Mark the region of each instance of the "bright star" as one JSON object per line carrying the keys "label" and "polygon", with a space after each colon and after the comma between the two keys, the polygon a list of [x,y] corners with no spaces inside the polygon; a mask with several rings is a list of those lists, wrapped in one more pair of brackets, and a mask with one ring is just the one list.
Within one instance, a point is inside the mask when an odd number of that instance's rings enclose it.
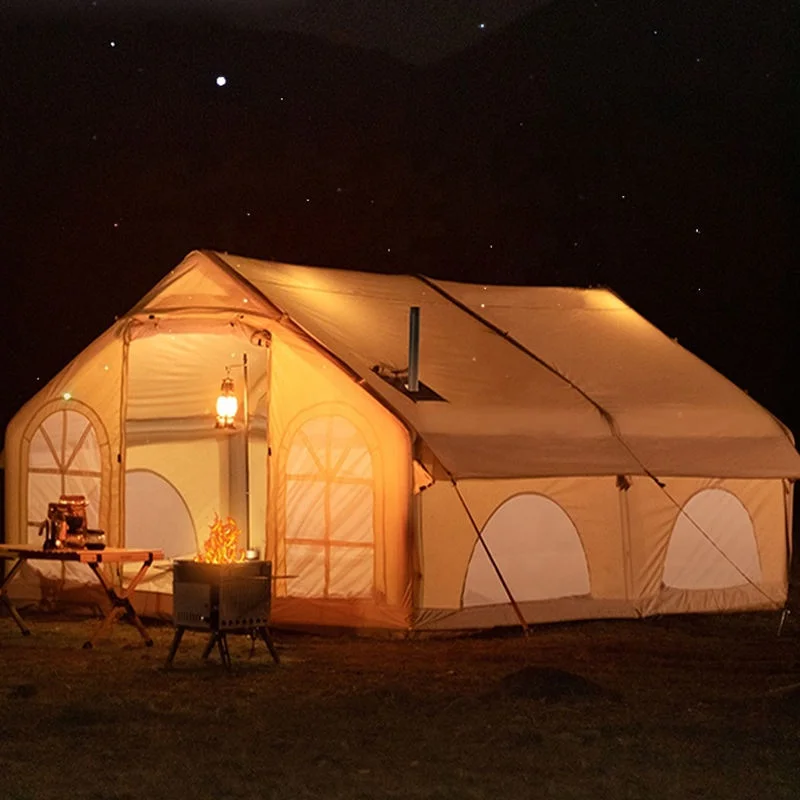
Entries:
{"label": "bright star", "polygon": [[227,82],[227,80],[225,76],[220,75],[216,79],[216,85],[220,87],[225,86]]}

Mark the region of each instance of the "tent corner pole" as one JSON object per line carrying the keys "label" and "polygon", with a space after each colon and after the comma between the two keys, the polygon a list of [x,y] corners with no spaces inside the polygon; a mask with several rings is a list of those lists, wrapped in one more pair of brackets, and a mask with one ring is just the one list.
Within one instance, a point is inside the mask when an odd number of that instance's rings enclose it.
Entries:
{"label": "tent corner pole", "polygon": [[530,633],[530,628],[497,563],[483,538],[482,533],[467,504],[462,494],[459,489],[456,479],[451,474],[451,482],[468,517],[474,529],[478,539],[492,566],[507,596],[522,629],[523,635],[528,636]]}
{"label": "tent corner pole", "polygon": [[243,353],[242,361],[243,371],[243,408],[244,424],[243,428],[244,442],[244,478],[245,500],[245,535],[246,549],[250,550],[251,546],[250,503],[250,468],[249,437],[250,431],[248,365],[247,353]]}

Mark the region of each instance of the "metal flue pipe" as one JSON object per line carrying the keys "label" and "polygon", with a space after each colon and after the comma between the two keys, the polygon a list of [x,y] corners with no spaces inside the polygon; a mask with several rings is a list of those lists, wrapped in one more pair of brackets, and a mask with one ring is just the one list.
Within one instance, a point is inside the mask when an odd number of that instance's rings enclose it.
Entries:
{"label": "metal flue pipe", "polygon": [[409,392],[416,393],[419,389],[419,357],[420,335],[420,307],[416,306],[412,306],[409,310],[409,335],[408,358],[408,374],[406,386]]}

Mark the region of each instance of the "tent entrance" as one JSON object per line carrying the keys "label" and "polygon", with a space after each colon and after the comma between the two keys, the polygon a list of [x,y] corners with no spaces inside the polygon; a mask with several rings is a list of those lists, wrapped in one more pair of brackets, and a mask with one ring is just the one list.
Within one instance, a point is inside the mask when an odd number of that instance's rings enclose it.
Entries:
{"label": "tent entrance", "polygon": [[[125,432],[126,436],[126,526],[134,540],[146,525],[148,540],[160,542],[168,558],[192,556],[201,548],[216,518],[232,517],[242,532],[240,547],[247,547],[247,519],[250,523],[250,544],[266,552],[266,395],[269,348],[254,346],[234,329],[229,332],[166,332],[134,339],[129,346]],[[248,361],[248,384],[245,388],[243,371],[231,370],[239,407],[234,430],[217,429],[215,403],[229,365],[241,364],[244,353]],[[247,426],[243,416],[245,390],[248,394],[249,417]],[[153,491],[143,491],[145,482]]]}

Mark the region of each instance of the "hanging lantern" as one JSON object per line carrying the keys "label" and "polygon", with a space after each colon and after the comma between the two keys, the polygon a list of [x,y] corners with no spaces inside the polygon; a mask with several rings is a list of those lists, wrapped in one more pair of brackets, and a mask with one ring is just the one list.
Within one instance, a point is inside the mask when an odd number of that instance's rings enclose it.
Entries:
{"label": "hanging lantern", "polygon": [[222,382],[220,393],[216,401],[216,428],[222,428],[231,429],[235,427],[235,419],[238,408],[238,401],[235,392],[233,380],[228,373]]}

